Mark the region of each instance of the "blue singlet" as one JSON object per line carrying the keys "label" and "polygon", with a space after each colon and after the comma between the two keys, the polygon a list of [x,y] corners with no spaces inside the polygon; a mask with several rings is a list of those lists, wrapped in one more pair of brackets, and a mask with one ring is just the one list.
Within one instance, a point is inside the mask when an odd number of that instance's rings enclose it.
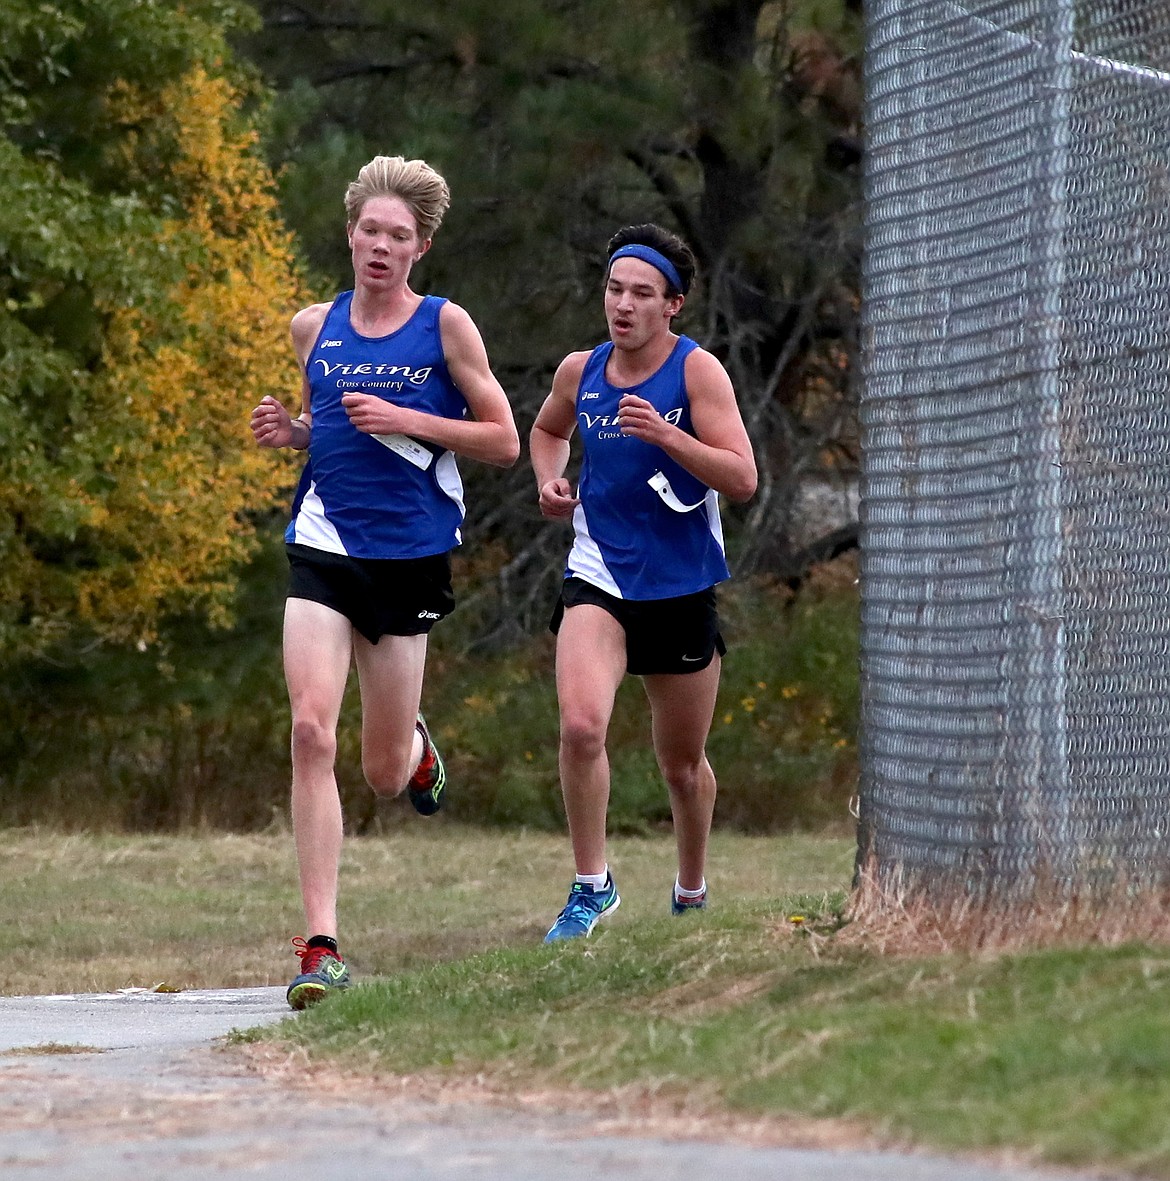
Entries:
{"label": "blue singlet", "polygon": [[[620,397],[630,392],[650,401],[663,417],[693,435],[684,371],[686,357],[698,344],[681,335],[667,361],[648,380],[627,389],[611,386],[604,373],[614,346],[610,341],[595,348],[585,364],[576,397],[577,420],[584,450],[579,489],[580,502],[574,514],[575,541],[568,557],[566,577],[575,576],[616,597],[634,600],[669,598],[698,592],[728,578],[717,493],[699,481],[657,447],[621,433],[616,423]],[[653,479],[666,490],[658,491],[649,483]]]}
{"label": "blue singlet", "polygon": [[406,324],[386,337],[364,338],[351,327],[349,313],[353,292],[343,292],[333,302],[307,362],[312,420],[308,462],[302,474],[285,540],[328,552],[364,558],[417,558],[446,552],[461,543],[460,528],[464,513],[462,484],[453,453],[431,443],[400,439],[416,462],[351,425],[341,401],[342,394],[353,391],[372,393],[405,407],[456,420],[467,416],[467,403],[446,369],[438,321],[444,299],[427,295]]}

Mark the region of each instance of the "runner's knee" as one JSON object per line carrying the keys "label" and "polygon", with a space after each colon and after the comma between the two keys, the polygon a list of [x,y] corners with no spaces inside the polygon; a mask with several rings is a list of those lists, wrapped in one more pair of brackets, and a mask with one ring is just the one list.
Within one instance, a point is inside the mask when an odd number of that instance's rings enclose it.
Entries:
{"label": "runner's knee", "polygon": [[560,741],[562,752],[572,760],[591,760],[600,757],[605,750],[606,728],[604,720],[588,713],[568,712],[561,715]]}
{"label": "runner's knee", "polygon": [[414,730],[405,743],[397,743],[392,746],[384,745],[377,750],[363,750],[362,761],[363,775],[369,787],[379,796],[390,797],[401,794],[414,770],[413,747]]}
{"label": "runner's knee", "polygon": [[664,756],[660,754],[658,760],[660,769],[671,793],[680,797],[692,797],[698,795],[703,789],[707,779],[705,755],[701,754],[698,759],[674,756]]}
{"label": "runner's knee", "polygon": [[337,746],[336,735],[333,728],[310,716],[299,716],[293,718],[292,729],[292,757],[295,764],[313,764],[326,763],[332,767],[335,758]]}

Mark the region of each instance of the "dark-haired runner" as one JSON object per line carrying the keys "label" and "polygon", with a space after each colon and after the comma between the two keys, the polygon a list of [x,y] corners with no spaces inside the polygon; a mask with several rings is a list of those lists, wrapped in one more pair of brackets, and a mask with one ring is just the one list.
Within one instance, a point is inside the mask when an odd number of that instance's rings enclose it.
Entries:
{"label": "dark-haired runner", "polygon": [[[728,577],[717,501],[720,494],[744,502],[756,491],[756,464],[730,381],[719,360],[670,326],[683,305],[695,271],[694,257],[683,240],[656,225],[627,226],[610,240],[604,302],[610,340],[589,352],[571,353],[560,365],[530,435],[531,458],[544,517],[572,520],[575,536],[552,629],[557,632],[556,678],[560,715],[559,771],[577,871],[568,901],[545,938],[549,942],[589,935],[598,920],[617,909],[620,899],[606,857],[606,818],[610,785],[606,738],[618,686],[626,673],[641,676],[650,705],[655,755],[669,789],[678,853],[678,870],[670,900],[673,914],[706,906],[705,862],[717,784],[705,754],[724,650],[716,609],[715,585]],[[582,436],[583,458],[577,496],[565,476],[574,431]]]}

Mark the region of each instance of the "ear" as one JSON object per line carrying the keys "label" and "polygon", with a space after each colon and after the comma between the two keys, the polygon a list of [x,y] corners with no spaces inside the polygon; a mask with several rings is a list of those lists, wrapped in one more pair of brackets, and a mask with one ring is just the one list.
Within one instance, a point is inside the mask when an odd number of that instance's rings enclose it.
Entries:
{"label": "ear", "polygon": [[414,261],[418,261],[430,248],[433,240],[429,238],[424,240],[420,243],[418,252]]}
{"label": "ear", "polygon": [[666,308],[666,317],[671,320],[679,314],[686,300],[686,296],[680,293],[667,301]]}

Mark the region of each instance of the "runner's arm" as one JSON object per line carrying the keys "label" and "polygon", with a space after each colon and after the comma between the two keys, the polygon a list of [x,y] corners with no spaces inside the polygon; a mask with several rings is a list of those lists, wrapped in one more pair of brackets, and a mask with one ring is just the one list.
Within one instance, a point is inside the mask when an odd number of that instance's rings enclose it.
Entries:
{"label": "runner's arm", "polygon": [[686,358],[685,376],[694,436],[666,421],[649,402],[635,395],[625,395],[619,404],[619,424],[623,432],[658,447],[704,484],[733,501],[741,502],[750,499],[756,490],[757,472],[753,450],[740,414],[730,379],[718,359],[703,349],[695,349]]}
{"label": "runner's arm", "polygon": [[448,301],[440,312],[440,333],[449,374],[467,402],[471,417],[455,419],[406,408],[372,394],[348,393],[341,399],[352,424],[367,434],[403,434],[438,445],[462,456],[503,467],[510,467],[519,456],[519,438],[508,399],[491,369],[481,335],[467,311]]}
{"label": "runner's arm", "polygon": [[570,454],[570,441],[576,426],[576,393],[588,353],[573,353],[564,359],[555,374],[550,392],[537,415],[529,437],[530,457],[537,486],[540,510],[544,517],[559,519],[571,516],[578,502],[570,483],[564,476]]}
{"label": "runner's arm", "polygon": [[306,368],[308,359],[331,304],[321,303],[303,309],[295,315],[291,323],[290,331],[301,377],[301,414],[295,419],[276,398],[266,395],[251,413],[250,426],[257,444],[262,447],[277,448],[290,446],[300,451],[308,447],[311,427],[310,394]]}

